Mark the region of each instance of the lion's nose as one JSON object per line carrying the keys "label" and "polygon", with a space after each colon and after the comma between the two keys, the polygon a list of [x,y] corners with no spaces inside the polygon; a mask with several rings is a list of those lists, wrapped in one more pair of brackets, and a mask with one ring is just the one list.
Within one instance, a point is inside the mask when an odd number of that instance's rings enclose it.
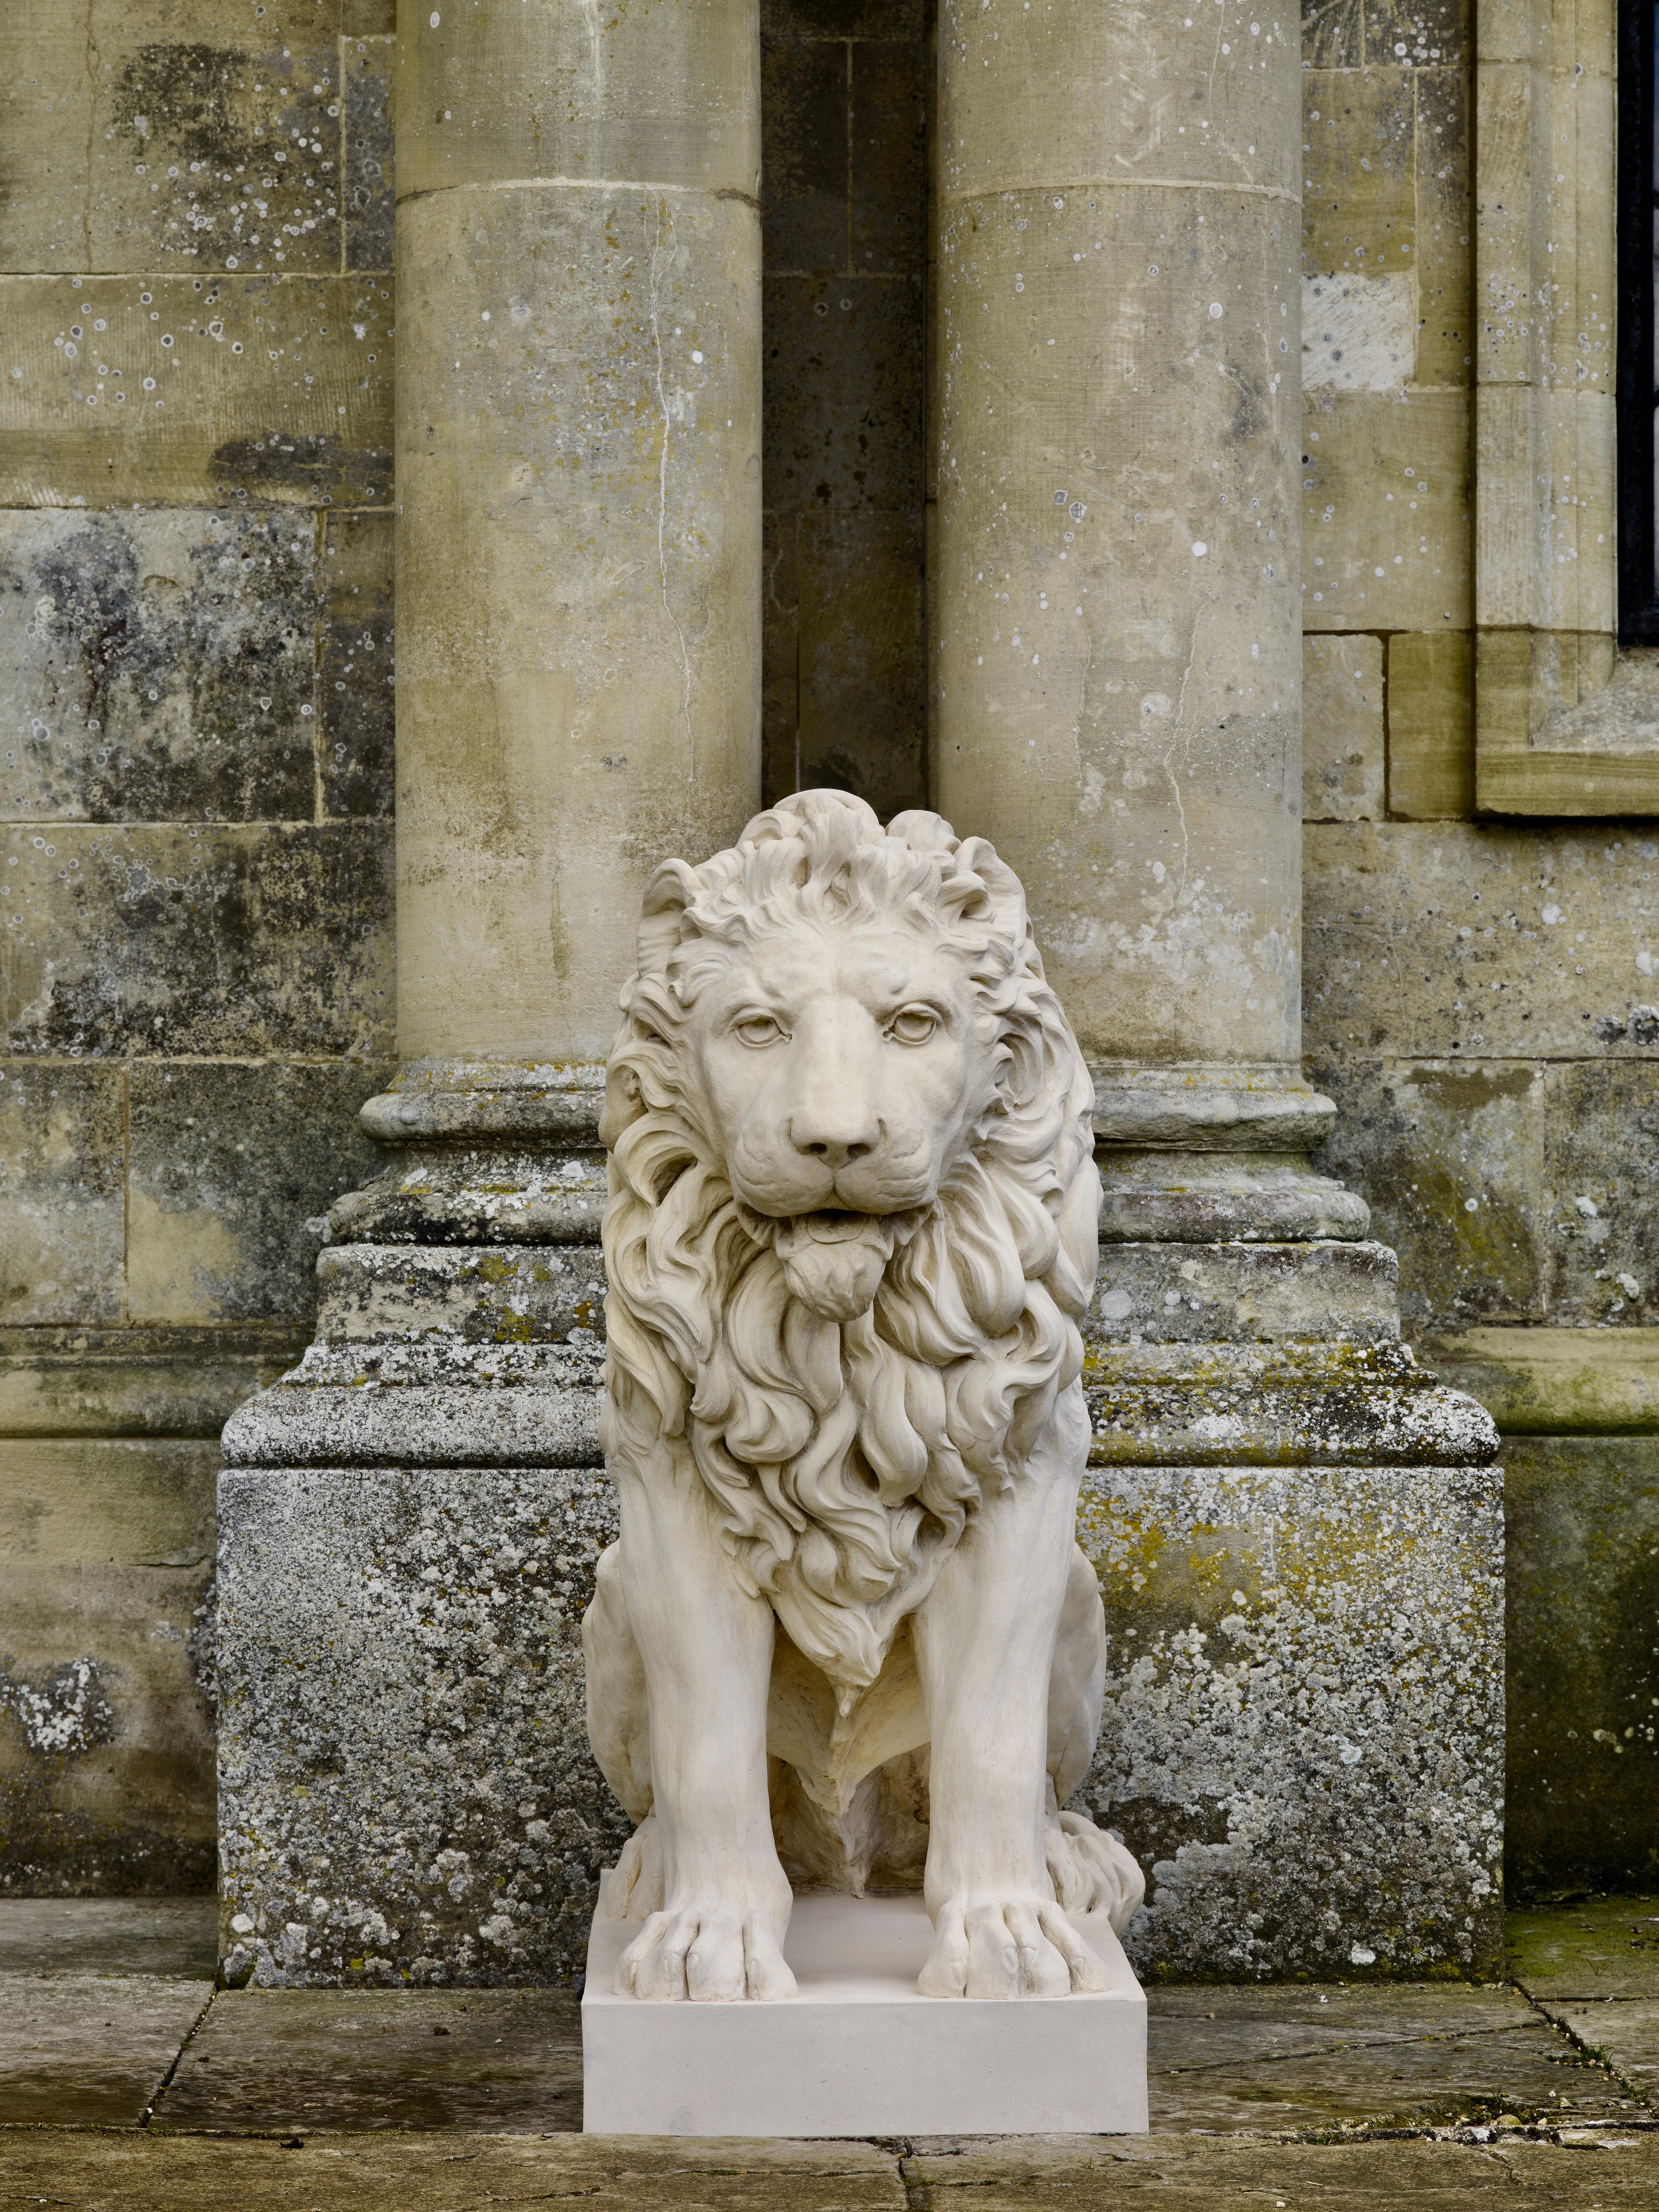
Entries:
{"label": "lion's nose", "polygon": [[789,1135],[798,1152],[819,1161],[834,1174],[871,1153],[881,1134],[879,1122],[836,1125],[836,1117],[799,1116],[791,1120]]}

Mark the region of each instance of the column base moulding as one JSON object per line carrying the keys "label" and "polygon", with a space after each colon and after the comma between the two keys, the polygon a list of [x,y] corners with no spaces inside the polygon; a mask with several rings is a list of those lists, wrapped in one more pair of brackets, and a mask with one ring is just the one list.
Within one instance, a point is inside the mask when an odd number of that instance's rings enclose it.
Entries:
{"label": "column base moulding", "polygon": [[600,1348],[558,1346],[439,1341],[349,1342],[310,1346],[296,1368],[240,1409],[226,1426],[222,1445],[227,1464],[241,1467],[407,1466],[598,1467]]}

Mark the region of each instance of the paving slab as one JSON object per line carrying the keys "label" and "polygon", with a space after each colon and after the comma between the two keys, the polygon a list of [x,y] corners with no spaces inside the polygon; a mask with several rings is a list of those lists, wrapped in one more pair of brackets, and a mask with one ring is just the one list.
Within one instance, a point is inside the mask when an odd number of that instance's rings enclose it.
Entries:
{"label": "paving slab", "polygon": [[1163,2212],[1209,2212],[1236,2204],[1298,2212],[1310,2206],[1349,2208],[1406,2204],[1415,2212],[1449,2212],[1498,2203],[1571,2206],[1577,2212],[1625,2212],[1659,2204],[1659,2136],[1634,2134],[1582,2151],[1543,2144],[1491,2145],[1395,2141],[1336,2145],[1282,2144],[1247,2138],[1218,2144],[1193,2136],[1111,2142],[1097,2138],[963,2139],[918,2145],[902,2162],[914,2212],[1091,2212],[1144,2202]]}
{"label": "paving slab", "polygon": [[1433,1984],[1358,1988],[1185,1986],[1149,1989],[1149,2070],[1153,2130],[1305,2130],[1361,2124],[1424,2126],[1516,2113],[1604,2118],[1638,2114],[1641,2109],[1607,2074],[1545,2021],[1522,1995],[1507,1986]]}
{"label": "paving slab", "polygon": [[209,1897],[112,1899],[0,1899],[0,1972],[24,1970],[85,1970],[214,1979],[217,1967],[216,1899]]}
{"label": "paving slab", "polygon": [[1651,2106],[1659,2105],[1659,1999],[1540,2000],[1540,2009],[1591,2052],[1601,2058],[1631,2089]]}
{"label": "paving slab", "polygon": [[586,2212],[906,2212],[907,2195],[895,2154],[860,2142],[806,2143],[476,2135],[323,2135],[280,2141],[139,2135],[126,2136],[28,2134],[0,2137],[0,2205],[40,2203],[84,2212],[473,2212],[473,2208],[580,2197]]}
{"label": "paving slab", "polygon": [[1146,1990],[1151,2047],[1173,2066],[1222,2063],[1319,2050],[1336,2045],[1470,2034],[1535,2024],[1538,2015],[1526,1998],[1507,1984],[1437,1983],[1355,1986],[1237,1985],[1152,1985]]}
{"label": "paving slab", "polygon": [[1237,2203],[1264,2211],[1407,2206],[1414,2212],[1454,2212],[1498,2203],[1595,2212],[1649,2212],[1659,2201],[1659,2134],[1606,2136],[1593,2148],[1395,2141],[1336,2145],[1284,2144],[1256,2139],[972,2138],[915,2148],[856,2142],[769,2142],[456,2134],[318,2135],[281,2140],[22,2131],[0,2137],[0,2204],[42,2203],[92,2212],[337,2212],[384,2205],[408,2212],[482,2212],[484,2207],[580,2198],[595,2212],[1089,2212],[1144,2203],[1157,2212],[1210,2212]]}
{"label": "paving slab", "polygon": [[1304,2132],[1361,2127],[1413,2128],[1486,2123],[1507,2116],[1553,2124],[1558,2118],[1646,2119],[1648,2113],[1601,2064],[1575,2049],[1547,2023],[1535,2016],[1531,2025],[1470,2035],[1333,2044],[1324,2050],[1228,2064],[1161,2067],[1155,2044],[1148,2085],[1153,2131]]}
{"label": "paving slab", "polygon": [[1659,1998],[1659,1897],[1633,1895],[1510,1912],[1505,1922],[1508,1969],[1529,1995],[1538,1999]]}
{"label": "paving slab", "polygon": [[578,2130],[581,2124],[581,2038],[579,1997],[567,1990],[250,1990],[221,1992],[184,2054],[155,2116],[156,2128],[278,2134],[310,2130],[454,2130],[526,2132]]}
{"label": "paving slab", "polygon": [[109,1975],[68,1972],[57,1973],[9,1972],[0,1977],[0,2124],[136,2126],[143,2120],[185,2040],[213,1994],[210,1980],[158,1975]]}

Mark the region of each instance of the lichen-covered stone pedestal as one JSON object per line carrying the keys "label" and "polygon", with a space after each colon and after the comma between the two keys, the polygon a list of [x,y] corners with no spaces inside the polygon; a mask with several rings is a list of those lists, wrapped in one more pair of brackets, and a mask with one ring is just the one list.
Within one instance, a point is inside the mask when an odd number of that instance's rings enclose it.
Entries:
{"label": "lichen-covered stone pedestal", "polygon": [[[1097,1070],[1103,1239],[1085,1370],[1094,1432],[1078,1533],[1101,1577],[1111,1651],[1101,1746],[1073,1805],[1121,1831],[1149,1873],[1147,1904],[1125,1936],[1131,1962],[1152,1978],[1483,1975],[1498,1964],[1503,1801],[1503,1538],[1496,1431],[1475,1401],[1436,1383],[1398,1342],[1392,1254],[1366,1240],[1364,1206],[1304,1164],[1331,1120],[1329,1103],[1279,1080]],[[220,1511],[222,1942],[228,1974],[267,1984],[570,1981],[580,1973],[599,1875],[629,1831],[587,1749],[578,1626],[615,1511],[596,1443],[601,1304],[596,1087],[566,1071],[409,1070],[400,1089],[363,1109],[376,1133],[405,1137],[398,1164],[331,1214],[317,1344],[227,1427]]]}
{"label": "lichen-covered stone pedestal", "polygon": [[616,1531],[597,1441],[600,1270],[596,1243],[603,1180],[595,1084],[577,1072],[441,1066],[406,1071],[400,1089],[364,1108],[364,1122],[401,1149],[396,1165],[333,1209],[320,1260],[318,1337],[294,1372],[246,1406],[227,1426],[220,1491],[220,1833],[222,1954],[229,1978],[264,1983],[568,1981],[580,1972],[598,1874],[629,1831],[586,1747],[579,1632],[599,1552]]}
{"label": "lichen-covered stone pedestal", "polygon": [[615,1532],[608,1485],[593,1471],[540,1468],[377,1469],[228,1470],[221,1482],[224,1727],[221,1742],[222,1954],[228,1979],[270,1984],[570,1982],[580,1972],[597,1876],[629,1830],[586,1750],[579,1626],[598,1552]]}
{"label": "lichen-covered stone pedestal", "polygon": [[1148,1871],[1148,1902],[1125,1939],[1137,1971],[1154,1978],[1487,1974],[1499,1966],[1504,1784],[1504,1533],[1497,1432],[1482,1407],[1420,1370],[1399,1340],[1394,1254],[1368,1240],[1364,1204],[1306,1164],[1334,1115],[1330,1103],[1276,1070],[1097,1068],[1096,1124],[1103,1180],[1103,1241],[1085,1374],[1095,1433],[1079,1534],[1101,1577],[1111,1646],[1105,1718],[1095,1765],[1074,1802],[1121,1831]]}

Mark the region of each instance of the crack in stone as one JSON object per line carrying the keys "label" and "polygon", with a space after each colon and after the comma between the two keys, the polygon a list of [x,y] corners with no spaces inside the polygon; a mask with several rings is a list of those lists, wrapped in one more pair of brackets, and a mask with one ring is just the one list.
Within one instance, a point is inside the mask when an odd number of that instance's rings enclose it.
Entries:
{"label": "crack in stone", "polygon": [[662,604],[678,641],[684,672],[683,713],[690,747],[687,781],[696,781],[696,741],[691,714],[693,672],[684,631],[671,605],[665,558],[667,483],[672,418],[665,384],[659,295],[659,257],[663,250],[663,221],[666,217],[670,263],[675,246],[672,204],[659,199],[655,234],[652,241],[649,270],[649,290],[651,324],[656,361],[655,387],[663,418],[663,437],[659,473],[659,511],[657,548]]}
{"label": "crack in stone", "polygon": [[1352,2038],[1279,2052],[1255,2052],[1237,2057],[1186,2066],[1174,2066],[1152,2069],[1152,2078],[1181,2079],[1213,2072],[1245,2070],[1261,2065],[1298,2063],[1311,2058],[1326,2057],[1348,2051],[1393,2050],[1401,2051],[1431,2044],[1453,2043],[1461,2045],[1478,2039],[1534,2028],[1535,2020],[1512,2021],[1486,2028],[1465,2028],[1450,2034],[1402,2035]]}
{"label": "crack in stone", "polygon": [[82,219],[86,268],[90,271],[93,267],[92,229],[92,198],[94,188],[94,155],[97,100],[97,46],[94,25],[95,0],[87,0],[87,20],[85,46],[85,64],[88,83],[86,176]]}
{"label": "crack in stone", "polygon": [[1186,886],[1189,854],[1189,835],[1179,781],[1174,764],[1175,753],[1179,744],[1185,763],[1190,765],[1190,744],[1185,714],[1186,697],[1196,659],[1200,629],[1203,617],[1211,603],[1207,597],[1200,598],[1194,608],[1191,640],[1176,706],[1170,745],[1161,755],[1161,763],[1168,777],[1177,809],[1182,846],[1180,874],[1170,912],[1178,912],[1180,898]]}

